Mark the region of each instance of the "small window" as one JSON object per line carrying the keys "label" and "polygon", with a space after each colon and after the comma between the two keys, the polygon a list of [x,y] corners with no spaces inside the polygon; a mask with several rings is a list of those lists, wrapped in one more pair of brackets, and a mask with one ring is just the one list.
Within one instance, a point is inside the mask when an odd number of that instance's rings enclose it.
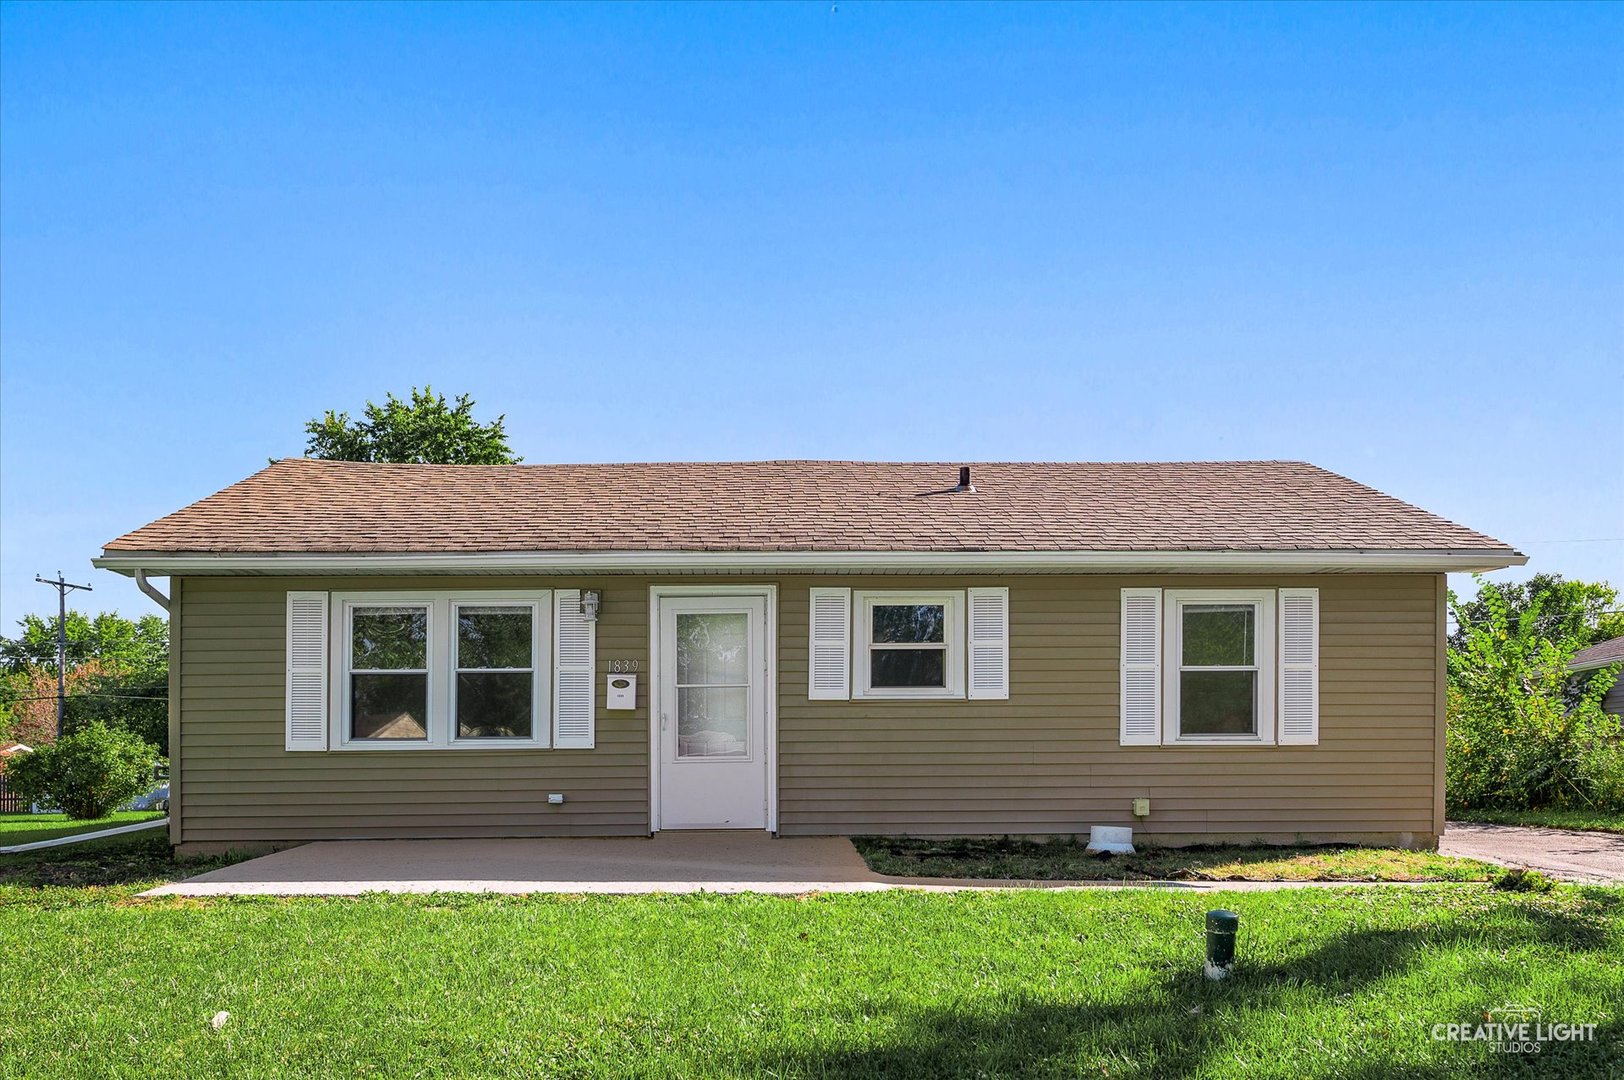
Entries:
{"label": "small window", "polygon": [[532,739],[536,728],[535,669],[535,607],[529,604],[477,605],[460,604],[455,606],[456,648],[454,700],[457,739]]}
{"label": "small window", "polygon": [[1177,740],[1273,742],[1272,595],[1237,591],[1181,592],[1169,590],[1169,713]]}
{"label": "small window", "polygon": [[877,591],[856,593],[855,614],[858,640],[857,695],[867,698],[963,697],[963,632],[960,620],[962,593],[902,593]]}
{"label": "small window", "polygon": [[351,609],[348,674],[352,739],[422,741],[428,738],[428,699],[429,607],[425,605],[394,605],[386,606],[357,606]]}

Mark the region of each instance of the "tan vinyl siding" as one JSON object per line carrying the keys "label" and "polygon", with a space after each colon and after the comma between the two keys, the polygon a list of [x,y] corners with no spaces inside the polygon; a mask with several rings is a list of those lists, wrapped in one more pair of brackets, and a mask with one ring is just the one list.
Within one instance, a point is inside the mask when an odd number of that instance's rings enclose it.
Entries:
{"label": "tan vinyl siding", "polygon": [[[1440,720],[1437,575],[1151,576],[731,578],[730,582],[773,580],[778,584],[779,826],[782,833],[1075,834],[1093,824],[1123,824],[1172,840],[1219,836],[1428,838],[1435,834]],[[188,843],[353,837],[637,834],[649,828],[648,686],[641,678],[637,711],[603,710],[602,677],[612,659],[637,660],[648,671],[648,578],[378,579],[191,578],[178,585],[185,785],[180,830]],[[589,751],[538,750],[287,753],[283,748],[283,628],[286,590],[371,587],[599,588],[604,598],[598,630],[597,749]],[[1315,746],[1230,748],[1123,747],[1118,744],[1119,589],[1140,586],[1312,586],[1321,589],[1320,743]],[[1010,697],[1008,701],[809,701],[806,694],[808,591],[814,584],[890,588],[1010,586]],[[1130,799],[1151,798],[1150,819],[1131,818]],[[551,790],[567,794],[562,808],[545,805]]]}
{"label": "tan vinyl siding", "polygon": [[[289,752],[284,749],[284,708],[286,591],[298,589],[574,587],[575,583],[526,579],[358,579],[186,578],[181,638],[181,733],[187,769],[178,829],[188,845],[365,837],[508,836],[634,834],[648,831],[647,712],[605,712],[599,695],[595,750],[498,750]],[[647,654],[646,589],[614,588],[598,627],[599,656]],[[551,791],[567,796],[563,806],[547,805]]]}
{"label": "tan vinyl siding", "polygon": [[[934,704],[807,701],[805,695],[806,592],[797,581],[781,593],[780,830],[786,833],[1040,833],[1085,831],[1090,824],[1125,824],[1147,834],[1410,835],[1423,839],[1434,833],[1437,708],[1437,619],[1434,575],[1251,578],[1033,577],[1006,579],[1010,587],[1010,700]],[[1302,747],[1198,748],[1118,745],[1120,588],[1175,584],[1181,587],[1314,586],[1321,590],[1321,713],[1319,745]],[[1143,822],[1130,816],[1130,799],[1150,797],[1153,814]]]}

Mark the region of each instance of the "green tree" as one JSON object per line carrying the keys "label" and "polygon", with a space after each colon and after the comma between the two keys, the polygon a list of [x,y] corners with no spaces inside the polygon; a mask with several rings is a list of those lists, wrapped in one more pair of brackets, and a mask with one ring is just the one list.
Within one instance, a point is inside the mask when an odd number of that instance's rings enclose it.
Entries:
{"label": "green tree", "polygon": [[[167,665],[168,629],[166,620],[156,615],[145,615],[135,620],[124,618],[116,612],[103,612],[92,617],[77,611],[69,611],[66,620],[66,663],[70,670],[88,660],[99,659],[115,665],[141,668]],[[57,618],[28,615],[18,622],[19,632],[13,637],[0,636],[0,667],[10,674],[32,667],[42,668],[55,675],[57,654]]]}
{"label": "green tree", "polygon": [[1457,625],[1448,638],[1452,650],[1465,650],[1471,630],[1491,624],[1496,618],[1495,605],[1504,604],[1505,618],[1514,625],[1525,612],[1536,611],[1532,631],[1536,636],[1553,642],[1572,641],[1577,649],[1624,635],[1624,611],[1620,607],[1618,590],[1608,583],[1564,580],[1560,574],[1540,573],[1521,583],[1494,585],[1495,603],[1491,606],[1481,585],[1478,596],[1463,603],[1451,592],[1450,603]]}
{"label": "green tree", "polygon": [[[167,752],[168,624],[163,618],[149,614],[133,621],[111,611],[92,616],[70,611],[66,620],[68,693],[64,727],[70,731],[95,721],[130,730]],[[26,615],[19,623],[19,632],[13,637],[0,636],[0,734],[34,745],[55,736],[57,618]]]}
{"label": "green tree", "polygon": [[369,401],[362,420],[353,420],[348,413],[330,411],[304,425],[308,437],[305,456],[317,459],[394,463],[459,464],[515,464],[523,459],[513,455],[504,431],[504,415],[485,425],[473,418],[474,403],[466,393],[457,397],[453,405],[426,385],[421,391],[414,387],[407,401],[388,394],[382,406]]}
{"label": "green tree", "polygon": [[1481,581],[1474,612],[1468,613],[1452,598],[1456,616],[1466,630],[1461,647],[1450,646],[1445,797],[1452,808],[1539,809],[1549,807],[1624,809],[1624,745],[1620,744],[1620,721],[1601,710],[1601,701],[1618,676],[1617,666],[1576,681],[1566,667],[1582,641],[1565,620],[1550,618],[1544,608],[1551,594],[1537,595],[1532,603],[1517,606],[1501,586]]}

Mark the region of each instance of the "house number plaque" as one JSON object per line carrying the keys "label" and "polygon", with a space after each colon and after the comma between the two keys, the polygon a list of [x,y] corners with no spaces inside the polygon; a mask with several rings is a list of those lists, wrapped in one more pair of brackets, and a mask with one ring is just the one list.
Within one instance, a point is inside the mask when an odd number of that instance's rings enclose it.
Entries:
{"label": "house number plaque", "polygon": [[635,673],[639,671],[641,661],[633,659],[610,659],[609,664],[609,673]]}

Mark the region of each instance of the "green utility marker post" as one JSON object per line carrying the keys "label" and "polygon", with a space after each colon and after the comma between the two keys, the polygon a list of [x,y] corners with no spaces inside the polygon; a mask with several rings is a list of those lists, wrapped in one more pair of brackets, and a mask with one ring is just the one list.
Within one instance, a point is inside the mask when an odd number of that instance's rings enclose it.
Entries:
{"label": "green utility marker post", "polygon": [[1237,913],[1223,909],[1215,909],[1206,913],[1206,961],[1204,969],[1206,977],[1211,980],[1222,980],[1232,972],[1239,917]]}

